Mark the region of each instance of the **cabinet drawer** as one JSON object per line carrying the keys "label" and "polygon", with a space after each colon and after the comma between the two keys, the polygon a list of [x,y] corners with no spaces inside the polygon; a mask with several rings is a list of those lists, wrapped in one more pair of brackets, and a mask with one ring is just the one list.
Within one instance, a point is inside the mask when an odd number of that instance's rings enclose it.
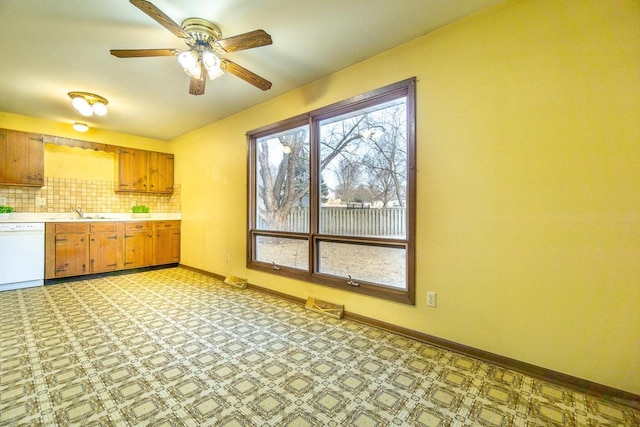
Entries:
{"label": "cabinet drawer", "polygon": [[115,222],[98,222],[94,223],[90,223],[90,232],[115,232],[117,229],[117,223]]}
{"label": "cabinet drawer", "polygon": [[125,223],[125,230],[128,231],[134,231],[151,230],[152,228],[152,222],[150,221],[145,221],[141,222],[129,222]]}
{"label": "cabinet drawer", "polygon": [[87,223],[55,223],[55,234],[62,233],[88,233],[89,224]]}
{"label": "cabinet drawer", "polygon": [[180,228],[180,221],[176,220],[171,220],[169,221],[156,221],[155,224],[156,230],[163,229],[175,229]]}

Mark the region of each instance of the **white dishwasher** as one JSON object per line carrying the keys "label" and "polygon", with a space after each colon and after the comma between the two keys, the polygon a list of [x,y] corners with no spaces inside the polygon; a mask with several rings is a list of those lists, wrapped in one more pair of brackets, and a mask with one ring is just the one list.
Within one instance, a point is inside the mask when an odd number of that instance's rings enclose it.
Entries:
{"label": "white dishwasher", "polygon": [[26,223],[7,223],[0,223],[0,291],[39,286],[44,285],[45,243],[45,224],[32,222]]}

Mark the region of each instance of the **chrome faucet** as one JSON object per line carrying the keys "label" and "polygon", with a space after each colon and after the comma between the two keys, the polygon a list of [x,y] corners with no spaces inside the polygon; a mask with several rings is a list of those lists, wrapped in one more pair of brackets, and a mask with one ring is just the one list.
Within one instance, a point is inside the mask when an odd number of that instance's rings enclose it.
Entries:
{"label": "chrome faucet", "polygon": [[71,210],[74,212],[78,215],[79,218],[84,218],[84,212],[81,207],[77,206],[79,207],[77,207]]}

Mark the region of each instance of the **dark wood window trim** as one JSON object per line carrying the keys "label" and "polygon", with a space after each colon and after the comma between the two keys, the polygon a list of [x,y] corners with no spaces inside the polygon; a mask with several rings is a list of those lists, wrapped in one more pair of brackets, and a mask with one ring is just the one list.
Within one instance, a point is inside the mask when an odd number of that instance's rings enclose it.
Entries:
{"label": "dark wood window trim", "polygon": [[[408,304],[415,304],[415,234],[416,200],[416,142],[415,77],[347,99],[313,111],[247,132],[248,149],[247,234],[247,251],[246,264],[248,268],[305,281]],[[319,166],[320,150],[318,141],[320,133],[319,126],[320,121],[353,111],[385,103],[406,96],[407,141],[406,202],[407,213],[406,236],[402,239],[389,239],[361,236],[328,235],[319,233]],[[308,233],[263,230],[257,228],[257,167],[256,160],[257,152],[256,141],[260,138],[305,125],[309,126],[310,152],[310,183],[309,194],[310,216]],[[359,280],[358,286],[350,286],[344,278],[318,272],[318,242],[350,243],[392,248],[400,248],[406,251],[406,288],[402,289]],[[267,263],[256,259],[256,238],[261,236],[303,240],[308,242],[308,270]]]}

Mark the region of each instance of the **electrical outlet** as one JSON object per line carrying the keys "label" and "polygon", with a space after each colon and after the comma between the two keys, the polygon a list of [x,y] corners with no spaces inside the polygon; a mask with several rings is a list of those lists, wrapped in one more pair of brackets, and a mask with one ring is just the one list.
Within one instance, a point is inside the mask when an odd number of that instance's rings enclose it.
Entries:
{"label": "electrical outlet", "polygon": [[36,197],[35,200],[35,205],[38,206],[45,206],[46,204],[46,198],[42,197]]}
{"label": "electrical outlet", "polygon": [[7,198],[5,197],[0,197],[0,205],[7,205]]}
{"label": "electrical outlet", "polygon": [[436,308],[437,303],[437,296],[436,292],[430,291],[428,291],[427,294],[427,306]]}

